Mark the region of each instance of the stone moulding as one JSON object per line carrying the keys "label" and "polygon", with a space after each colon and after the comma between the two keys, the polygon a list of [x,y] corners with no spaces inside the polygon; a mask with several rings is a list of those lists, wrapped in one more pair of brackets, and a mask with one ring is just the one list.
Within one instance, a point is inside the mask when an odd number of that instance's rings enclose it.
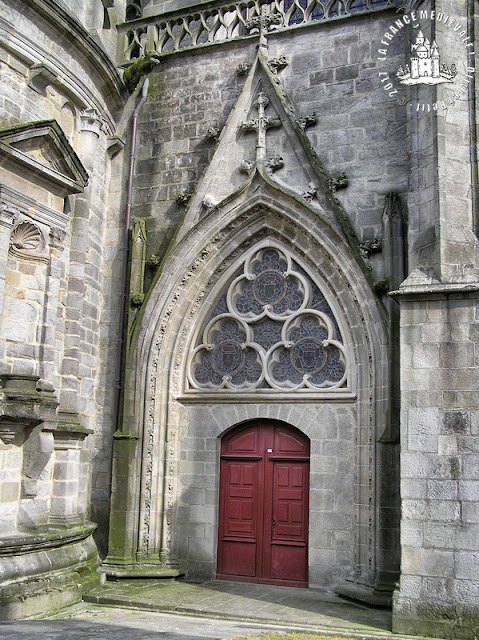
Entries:
{"label": "stone moulding", "polygon": [[67,529],[56,529],[50,528],[44,531],[35,533],[19,533],[13,536],[6,536],[0,539],[0,557],[5,556],[29,553],[40,548],[43,550],[56,548],[83,540],[92,534],[97,528],[96,524],[91,522]]}
{"label": "stone moulding", "polygon": [[344,18],[398,6],[400,0],[361,0],[352,8],[351,3],[340,0],[308,0],[301,2],[297,0],[260,0],[226,3],[222,0],[199,3],[193,10],[175,10],[158,15],[145,17],[119,25],[118,30],[124,37],[124,57],[125,61],[144,56],[148,52],[167,54],[187,48],[217,43],[245,37],[257,37],[257,33],[252,36],[250,30],[255,28],[259,33],[260,20],[269,21],[276,31],[293,28],[314,23]]}
{"label": "stone moulding", "polygon": [[12,620],[42,614],[47,610],[52,611],[81,601],[82,587],[91,586],[99,582],[98,565],[98,553],[92,535],[96,528],[94,523],[86,523],[79,526],[62,529],[50,529],[33,534],[23,533],[3,538],[0,542],[0,620]]}
{"label": "stone moulding", "polygon": [[107,90],[109,97],[114,99],[115,107],[119,107],[126,96],[126,91],[115,64],[97,41],[76,19],[72,13],[62,7],[60,3],[53,0],[28,0],[28,8],[33,10],[47,19],[50,24],[54,25],[63,36],[91,62],[92,69],[101,79],[101,83]]}
{"label": "stone moulding", "polygon": [[0,184],[0,207],[10,212],[10,217],[16,213],[16,217],[12,223],[16,222],[20,214],[33,220],[41,224],[47,225],[51,230],[50,234],[54,234],[58,236],[58,242],[63,239],[70,217],[63,212],[45,206],[34,199],[3,184]]}
{"label": "stone moulding", "polygon": [[40,379],[36,376],[6,374],[0,376],[0,437],[5,444],[10,444],[22,436],[22,439],[26,438],[31,430],[42,422],[55,420],[55,416],[58,403],[52,389],[42,386]]}
{"label": "stone moulding", "polygon": [[[0,17],[0,43],[15,56],[30,65],[29,77],[27,83],[31,89],[39,93],[45,92],[46,88],[51,85],[59,88],[80,110],[94,109],[103,115],[108,135],[114,135],[116,128],[114,120],[105,105],[101,96],[96,95],[89,87],[68,68],[62,60],[24,34],[19,33],[9,22]],[[126,93],[126,89],[118,75],[119,90],[113,89],[108,81],[103,86],[110,86],[109,97],[113,97],[112,110],[121,106]],[[102,65],[95,64],[95,70]]]}

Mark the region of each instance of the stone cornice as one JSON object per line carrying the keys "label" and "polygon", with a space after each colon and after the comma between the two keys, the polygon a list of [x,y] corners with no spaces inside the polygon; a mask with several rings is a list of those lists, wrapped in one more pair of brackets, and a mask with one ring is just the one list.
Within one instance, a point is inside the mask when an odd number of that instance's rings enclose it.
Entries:
{"label": "stone cornice", "polygon": [[479,282],[473,283],[443,283],[439,282],[430,284],[411,286],[401,288],[395,291],[391,291],[388,295],[397,300],[423,300],[444,299],[452,296],[459,297],[473,296],[477,297],[479,293]]}
{"label": "stone cornice", "polygon": [[34,199],[7,186],[0,183],[0,208],[2,205],[18,210],[18,213],[25,215],[42,224],[46,224],[50,227],[57,227],[64,232],[70,219],[69,215],[45,206]]}
{"label": "stone cornice", "polygon": [[96,530],[97,525],[90,522],[66,529],[60,529],[53,527],[46,528],[44,532],[36,531],[31,533],[25,532],[16,533],[15,535],[3,537],[0,543],[0,556],[21,554],[35,551],[61,547],[65,545],[81,541],[90,536]]}
{"label": "stone cornice", "polygon": [[105,86],[110,90],[111,97],[117,99],[120,105],[124,97],[127,95],[122,81],[115,64],[107,54],[102,47],[76,19],[71,14],[64,3],[58,0],[28,0],[28,4],[55,24],[63,34],[70,36],[77,47],[94,60],[105,82]]}
{"label": "stone cornice", "polygon": [[[49,23],[55,27],[62,36],[62,40],[70,41],[72,47],[80,51],[85,57],[91,61],[91,65],[96,71],[101,80],[100,89],[104,93],[111,110],[114,110],[122,106],[128,94],[117,68],[102,46],[68,11],[65,4],[57,0],[28,0],[28,10],[33,10],[47,19]],[[23,35],[12,29],[8,29],[7,45]],[[62,71],[67,79],[71,75],[71,71],[65,67]],[[34,44],[29,37],[23,36],[25,44]],[[50,51],[48,57],[49,62],[53,59]],[[43,62],[43,60],[32,60],[32,62]],[[9,24],[2,20],[6,27]]]}

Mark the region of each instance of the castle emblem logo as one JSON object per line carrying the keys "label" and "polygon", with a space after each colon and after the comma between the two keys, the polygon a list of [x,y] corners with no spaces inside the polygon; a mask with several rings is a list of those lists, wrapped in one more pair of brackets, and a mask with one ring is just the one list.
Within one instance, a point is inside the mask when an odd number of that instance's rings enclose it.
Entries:
{"label": "castle emblem logo", "polygon": [[415,43],[411,45],[411,53],[409,65],[400,66],[396,74],[400,84],[409,85],[426,84],[430,85],[444,83],[446,82],[451,83],[458,73],[455,64],[448,66],[444,64],[441,65],[439,49],[435,41],[431,43],[421,30],[417,34]]}
{"label": "castle emblem logo", "polygon": [[[454,17],[435,10],[417,10],[400,17],[390,24],[379,41],[377,62],[379,79],[383,90],[397,103],[405,107],[411,99],[410,105],[414,111],[445,112],[459,101],[467,98],[475,71],[474,62],[474,40],[467,25]],[[445,59],[450,52],[441,52],[439,46],[431,35],[431,41],[426,35],[435,33],[440,22],[443,35],[454,45],[451,49],[455,52],[456,59]],[[430,96],[420,86],[444,85],[444,89],[438,94],[435,102],[429,102]],[[397,60],[404,45],[410,37],[410,53],[407,60],[397,67]],[[415,94],[410,94],[406,88],[413,85],[418,87]]]}

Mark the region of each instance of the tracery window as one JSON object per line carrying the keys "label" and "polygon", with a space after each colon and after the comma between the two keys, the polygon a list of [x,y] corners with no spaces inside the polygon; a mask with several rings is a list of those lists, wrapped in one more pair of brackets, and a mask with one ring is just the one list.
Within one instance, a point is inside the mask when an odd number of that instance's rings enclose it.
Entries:
{"label": "tracery window", "polygon": [[348,372],[347,357],[339,327],[328,303],[319,288],[312,279],[284,249],[265,247],[251,254],[237,272],[208,317],[190,359],[188,375],[189,389],[209,391],[214,390],[257,391],[314,391],[345,388]]}

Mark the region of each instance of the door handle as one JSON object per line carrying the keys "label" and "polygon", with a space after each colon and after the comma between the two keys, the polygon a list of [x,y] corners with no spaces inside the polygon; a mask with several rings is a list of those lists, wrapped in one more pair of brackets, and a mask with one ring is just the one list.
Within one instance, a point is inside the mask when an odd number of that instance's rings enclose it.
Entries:
{"label": "door handle", "polygon": [[275,528],[276,524],[276,522],[274,518],[273,517],[272,523],[272,527]]}

